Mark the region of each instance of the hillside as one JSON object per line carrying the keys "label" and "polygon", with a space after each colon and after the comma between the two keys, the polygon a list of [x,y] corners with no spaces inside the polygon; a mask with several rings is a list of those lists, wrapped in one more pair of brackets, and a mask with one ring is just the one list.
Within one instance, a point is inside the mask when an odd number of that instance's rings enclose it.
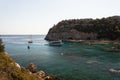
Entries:
{"label": "hillside", "polygon": [[97,19],[90,19],[92,18],[86,19],[77,19],[63,20],[57,24],[52,27],[49,31],[45,38],[47,40],[58,40],[60,39],[65,41],[66,40],[98,40],[102,39],[107,40],[120,40],[120,16],[114,16],[105,18]]}
{"label": "hillside", "polygon": [[32,63],[27,66],[28,67],[23,67],[21,66],[12,59],[8,54],[8,53],[5,52],[4,47],[4,46],[1,39],[0,40],[0,80],[60,80],[60,78],[56,77],[58,76],[46,74],[45,72],[41,70],[39,71],[37,71],[37,66]]}
{"label": "hillside", "polygon": [[18,64],[13,61],[6,53],[2,52],[0,52],[0,71],[1,69],[0,76],[0,80],[43,80],[41,79],[40,79],[36,76],[29,73],[31,72],[25,69],[26,68],[21,68],[17,66]]}

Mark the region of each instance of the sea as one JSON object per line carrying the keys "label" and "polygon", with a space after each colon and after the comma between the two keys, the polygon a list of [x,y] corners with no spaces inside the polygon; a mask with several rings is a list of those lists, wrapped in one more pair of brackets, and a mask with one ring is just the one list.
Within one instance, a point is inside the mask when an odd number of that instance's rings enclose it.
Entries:
{"label": "sea", "polygon": [[[15,61],[21,65],[22,66],[26,67],[28,64],[33,63],[36,65],[37,65],[37,71],[42,70],[49,74],[55,75],[59,77],[63,80],[120,80],[120,72],[111,72],[110,69],[115,69],[119,70],[120,68],[120,52],[112,52],[106,51],[105,52],[104,47],[113,45],[111,44],[98,44],[90,45],[79,43],[67,42],[63,42],[62,46],[50,46],[48,42],[49,41],[44,40],[45,36],[46,35],[32,35],[32,39],[33,43],[28,43],[29,38],[30,40],[30,35],[1,35],[0,37],[2,38],[4,46],[6,51],[13,59]],[[30,46],[30,49],[28,49],[28,46]]]}

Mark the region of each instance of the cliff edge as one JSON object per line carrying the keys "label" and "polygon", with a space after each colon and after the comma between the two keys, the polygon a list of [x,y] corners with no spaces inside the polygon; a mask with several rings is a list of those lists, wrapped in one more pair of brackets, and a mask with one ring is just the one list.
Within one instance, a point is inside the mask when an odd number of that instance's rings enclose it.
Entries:
{"label": "cliff edge", "polygon": [[50,29],[48,33],[45,38],[45,40],[50,40],[48,41],[55,40],[61,40],[65,41],[70,40],[96,40],[103,39],[107,40],[105,39],[110,40],[120,40],[120,16],[114,16],[105,18],[97,19],[90,19],[92,18],[86,19],[77,19],[63,20],[57,24],[55,25],[51,28]]}

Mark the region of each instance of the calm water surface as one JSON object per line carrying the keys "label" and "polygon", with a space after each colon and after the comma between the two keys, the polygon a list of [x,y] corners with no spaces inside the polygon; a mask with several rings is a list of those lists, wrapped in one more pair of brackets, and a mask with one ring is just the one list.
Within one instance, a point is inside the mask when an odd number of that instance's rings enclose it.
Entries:
{"label": "calm water surface", "polygon": [[[23,66],[27,66],[29,63],[33,63],[37,65],[38,66],[38,70],[43,70],[48,73],[53,74],[60,76],[63,80],[120,80],[120,73],[113,73],[109,72],[109,69],[113,68],[116,69],[120,69],[120,52],[107,52],[102,49],[105,46],[110,46],[108,45],[103,44],[91,45],[85,45],[78,43],[74,43],[64,42],[62,46],[60,47],[49,46],[47,41],[44,40],[45,35],[33,35],[32,38],[33,42],[32,44],[28,44],[27,42],[30,38],[30,36],[28,35],[3,35],[5,36],[1,36],[1,37],[3,40],[5,47],[6,50],[13,59],[18,63]],[[28,51],[27,46],[30,45],[30,49]]]}

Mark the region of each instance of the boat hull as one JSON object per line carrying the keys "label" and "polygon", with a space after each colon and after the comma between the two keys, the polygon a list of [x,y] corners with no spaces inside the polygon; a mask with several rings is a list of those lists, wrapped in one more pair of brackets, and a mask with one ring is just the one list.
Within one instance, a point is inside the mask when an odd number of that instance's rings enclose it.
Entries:
{"label": "boat hull", "polygon": [[62,46],[62,41],[50,41],[49,44],[51,46]]}

